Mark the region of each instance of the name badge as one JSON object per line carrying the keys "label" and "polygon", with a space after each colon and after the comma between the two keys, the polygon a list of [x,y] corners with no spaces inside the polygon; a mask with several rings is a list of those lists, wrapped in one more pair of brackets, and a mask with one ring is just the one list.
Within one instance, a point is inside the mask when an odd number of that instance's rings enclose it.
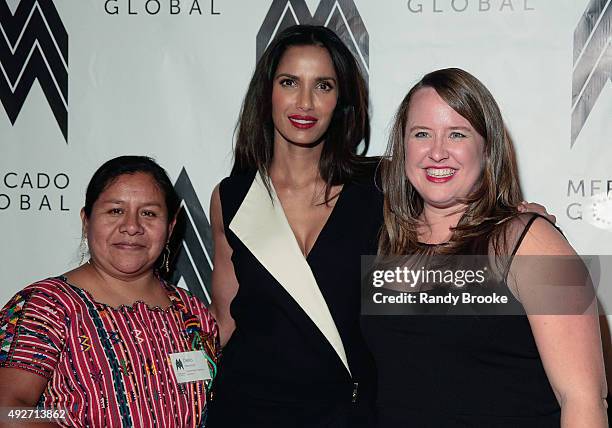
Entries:
{"label": "name badge", "polygon": [[187,352],[173,353],[169,355],[174,373],[178,383],[182,383],[203,380],[211,380],[212,378],[208,364],[203,351],[191,351]]}

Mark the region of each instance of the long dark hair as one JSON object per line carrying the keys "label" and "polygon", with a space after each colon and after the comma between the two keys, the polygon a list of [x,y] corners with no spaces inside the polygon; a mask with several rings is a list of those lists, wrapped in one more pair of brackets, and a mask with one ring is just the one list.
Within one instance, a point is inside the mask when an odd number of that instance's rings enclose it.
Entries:
{"label": "long dark hair", "polygon": [[454,228],[450,242],[439,251],[443,253],[455,254],[486,250],[490,240],[497,254],[503,246],[503,228],[497,227],[517,214],[516,206],[522,201],[516,158],[511,139],[504,124],[500,110],[491,93],[478,79],[466,71],[456,68],[448,68],[427,73],[406,95],[396,113],[386,153],[387,160],[382,163],[382,181],[384,193],[384,224],[379,243],[380,255],[415,253],[420,249],[417,230],[420,223],[419,217],[423,209],[423,200],[405,176],[405,132],[411,99],[417,91],[423,88],[433,88],[442,99],[459,114],[468,120],[485,141],[483,171],[476,189],[463,202],[468,206],[458,225]]}
{"label": "long dark hair", "polygon": [[[319,163],[319,171],[322,178],[326,183],[326,195],[329,195],[329,188],[334,185],[343,184],[350,180],[356,173],[360,164],[359,156],[365,154],[369,146],[370,132],[367,87],[354,56],[337,35],[333,31],[321,26],[298,25],[290,27],[279,33],[266,49],[257,64],[246,94],[236,128],[237,134],[234,151],[234,162],[231,174],[259,172],[265,179],[268,175],[273,155],[274,127],[272,119],[272,92],[274,76],[278,65],[285,51],[291,46],[315,45],[326,48],[332,60],[338,80],[339,97],[325,138]],[[361,143],[362,150],[358,151]]]}

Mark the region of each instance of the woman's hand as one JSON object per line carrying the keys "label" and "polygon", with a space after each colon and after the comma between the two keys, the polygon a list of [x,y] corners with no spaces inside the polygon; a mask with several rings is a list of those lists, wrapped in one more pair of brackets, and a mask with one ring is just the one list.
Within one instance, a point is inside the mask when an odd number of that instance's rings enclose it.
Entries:
{"label": "woman's hand", "polygon": [[543,205],[537,203],[522,201],[517,208],[519,212],[523,213],[530,212],[541,215],[554,224],[556,223],[556,216],[548,213],[546,209]]}

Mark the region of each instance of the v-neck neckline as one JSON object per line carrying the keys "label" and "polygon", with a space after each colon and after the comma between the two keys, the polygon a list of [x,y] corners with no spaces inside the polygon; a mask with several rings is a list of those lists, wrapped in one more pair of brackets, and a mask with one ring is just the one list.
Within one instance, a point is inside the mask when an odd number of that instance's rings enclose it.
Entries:
{"label": "v-neck neckline", "polygon": [[337,226],[340,214],[334,213],[337,209],[344,210],[347,187],[343,186],[332,211],[323,225],[309,253],[305,256],[302,252],[288,221],[273,185],[265,186],[265,178],[257,174],[248,191],[230,223],[229,228],[258,262],[288,294],[312,321],[331,345],[350,375],[350,369],[340,334],[314,274],[313,257],[318,256],[317,252],[324,243],[319,241],[327,239],[332,227]]}
{"label": "v-neck neckline", "polygon": [[315,251],[322,236],[330,224],[339,205],[343,199],[343,196],[348,185],[348,183],[344,183],[341,190],[339,191],[336,202],[332,208],[327,218],[318,233],[313,244],[307,254],[302,253],[300,243],[297,237],[285,212],[283,205],[271,179],[270,180],[270,184],[274,192],[275,197],[279,204],[286,222],[291,232],[293,239],[300,250],[305,260],[309,263],[311,254]]}

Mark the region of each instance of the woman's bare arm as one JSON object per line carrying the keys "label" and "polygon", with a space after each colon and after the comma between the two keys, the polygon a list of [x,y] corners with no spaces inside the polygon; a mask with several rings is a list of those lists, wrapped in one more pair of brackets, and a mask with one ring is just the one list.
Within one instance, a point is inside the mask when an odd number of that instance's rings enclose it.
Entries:
{"label": "woman's bare arm", "polygon": [[223,347],[231,336],[235,328],[235,323],[230,313],[230,305],[238,290],[238,284],[231,259],[232,254],[232,250],[226,238],[223,222],[221,205],[219,193],[219,186],[217,185],[213,191],[210,204],[210,213],[214,250],[212,278],[212,303],[210,309],[218,324],[221,343]]}
{"label": "woman's bare arm", "polygon": [[38,422],[34,419],[14,420],[7,418],[7,412],[12,408],[33,408],[37,403],[48,382],[45,378],[30,372],[21,369],[11,368],[0,368],[0,408],[3,413],[0,418],[0,428],[17,427],[34,427],[38,428],[59,427],[54,423],[42,423]]}
{"label": "woman's bare arm", "polygon": [[[546,373],[561,407],[561,427],[568,428],[601,428],[608,427],[606,412],[607,404],[605,400],[607,393],[596,300],[585,306],[586,311],[582,314],[560,314],[528,313],[528,318]],[[543,219],[536,219],[526,235],[517,252],[517,256],[576,256],[574,250],[560,233]],[[510,274],[516,278],[516,286],[524,305],[531,303],[523,301],[534,298],[541,302],[544,296],[538,295],[539,291],[533,289],[540,284],[534,284],[532,272],[528,274],[514,268],[514,262]]]}

